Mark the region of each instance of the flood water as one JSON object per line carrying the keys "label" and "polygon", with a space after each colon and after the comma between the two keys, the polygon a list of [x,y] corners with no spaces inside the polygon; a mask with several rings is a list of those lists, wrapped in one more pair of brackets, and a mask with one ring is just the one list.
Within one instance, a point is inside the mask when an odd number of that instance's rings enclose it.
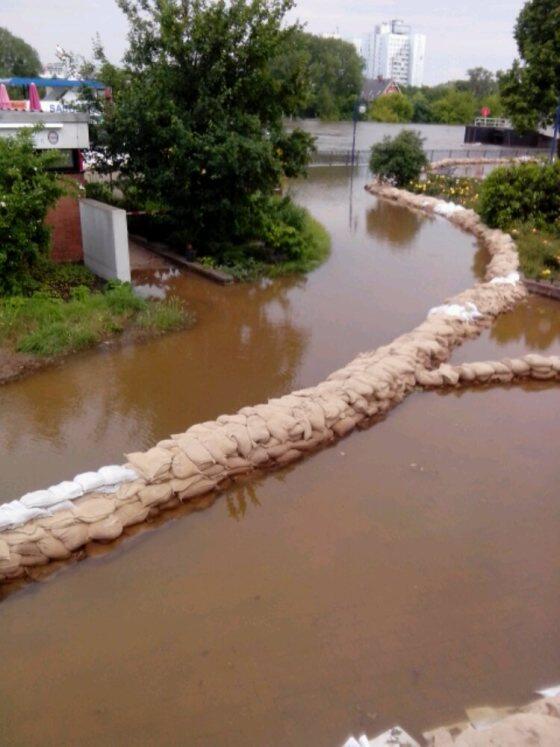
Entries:
{"label": "flood water", "polygon": [[[396,723],[416,733],[435,724],[463,719],[465,706],[527,702],[534,688],[559,681],[560,512],[557,500],[559,387],[530,384],[524,387],[412,395],[382,422],[291,468],[239,485],[202,512],[176,518],[119,544],[113,552],[67,567],[45,581],[10,595],[0,605],[0,744],[23,746],[123,744],[279,747],[308,744],[337,747],[353,732],[374,734]],[[196,327],[140,346],[83,354],[66,364],[5,387],[1,393],[0,469],[3,500],[122,458],[122,452],[149,447],[170,432],[320,380],[360,352],[386,342],[422,321],[428,309],[483,274],[486,257],[473,240],[441,219],[433,220],[375,200],[363,191],[363,176],[350,183],[345,169],[315,169],[296,195],[328,227],[333,239],[332,257],[309,277],[222,288],[195,277],[172,278],[167,283],[199,315]],[[455,361],[560,349],[560,305],[533,298],[455,353]]]}

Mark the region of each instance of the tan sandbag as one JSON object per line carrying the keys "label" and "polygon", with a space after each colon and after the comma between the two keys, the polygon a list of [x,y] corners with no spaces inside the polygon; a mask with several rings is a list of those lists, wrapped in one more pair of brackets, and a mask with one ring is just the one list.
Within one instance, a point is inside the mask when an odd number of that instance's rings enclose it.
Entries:
{"label": "tan sandbag", "polygon": [[348,417],[339,421],[332,426],[332,429],[335,434],[340,437],[344,437],[354,429],[356,425],[354,418]]}
{"label": "tan sandbag", "polygon": [[202,495],[215,489],[215,483],[207,479],[203,479],[190,487],[186,490],[178,494],[178,498],[182,501],[201,495]]}
{"label": "tan sandbag", "polygon": [[107,517],[114,511],[116,506],[115,501],[105,497],[95,497],[91,498],[83,499],[79,502],[75,501],[73,512],[76,518],[85,523],[92,523],[100,521]]}
{"label": "tan sandbag", "polygon": [[8,544],[4,539],[0,538],[0,561],[3,560],[8,560],[10,557],[10,547]]}
{"label": "tan sandbag", "polygon": [[529,364],[532,369],[543,369],[549,371],[551,367],[550,360],[544,356],[534,353],[532,353],[525,356],[524,357],[525,362]]}
{"label": "tan sandbag", "polygon": [[247,418],[247,429],[249,437],[254,444],[267,443],[270,437],[270,433],[263,418],[257,415],[252,415]]}
{"label": "tan sandbag", "polygon": [[146,480],[141,479],[120,485],[114,496],[118,502],[128,502],[136,497],[140,489],[146,486]]}
{"label": "tan sandbag", "polygon": [[228,456],[237,453],[237,443],[228,437],[222,432],[213,432],[211,436],[203,440],[202,442],[204,446],[210,453],[216,462],[220,464],[225,465]]}
{"label": "tan sandbag", "polygon": [[0,558],[0,578],[9,579],[16,578],[23,575],[24,569],[21,564],[22,556],[15,552],[11,552],[9,559],[1,560]]}
{"label": "tan sandbag", "polygon": [[205,479],[202,474],[198,474],[185,479],[181,479],[175,478],[171,480],[171,484],[172,492],[178,494],[183,492]]}
{"label": "tan sandbag", "polygon": [[25,525],[2,533],[2,540],[12,547],[22,542],[33,541],[35,542],[42,537],[46,536],[47,532],[43,527],[32,521]]}
{"label": "tan sandbag", "polygon": [[51,559],[42,553],[36,547],[36,552],[32,554],[26,555],[22,554],[21,557],[20,563],[24,568],[33,567],[47,565]]}
{"label": "tan sandbag", "polygon": [[284,466],[298,460],[302,458],[303,454],[302,452],[295,449],[290,449],[280,456],[276,461],[278,465]]}
{"label": "tan sandbag", "polygon": [[154,447],[145,452],[136,452],[125,455],[128,461],[148,482],[152,482],[165,473],[171,467],[172,456],[168,450],[158,447]]}
{"label": "tan sandbag", "polygon": [[44,555],[53,560],[64,559],[70,557],[70,552],[61,541],[52,536],[47,536],[37,541],[37,545],[39,549]]}
{"label": "tan sandbag", "polygon": [[194,464],[200,469],[215,463],[214,459],[210,453],[198,440],[191,436],[177,436],[177,444],[179,447]]}
{"label": "tan sandbag", "polygon": [[88,532],[90,540],[101,542],[107,542],[112,541],[120,536],[123,531],[123,526],[115,511],[114,514],[100,521],[88,525]]}
{"label": "tan sandbag", "polygon": [[178,454],[172,459],[172,472],[175,477],[179,479],[186,479],[201,474],[201,472],[197,465],[188,457],[184,451],[180,450]]}
{"label": "tan sandbag", "polygon": [[140,500],[144,506],[150,507],[164,502],[170,498],[172,493],[172,482],[170,481],[166,483],[149,485],[139,491],[138,495]]}
{"label": "tan sandbag", "polygon": [[468,729],[456,738],[454,747],[536,747],[558,747],[560,743],[560,720],[547,715],[525,713],[512,715],[483,730]]}
{"label": "tan sandbag", "polygon": [[145,521],[149,512],[149,507],[145,506],[140,500],[134,500],[123,505],[119,506],[115,512],[115,516],[119,519],[123,527],[131,526]]}
{"label": "tan sandbag", "polygon": [[266,450],[262,447],[254,447],[248,456],[248,461],[250,461],[252,465],[257,466],[264,464],[269,460],[269,456]]}
{"label": "tan sandbag", "polygon": [[62,542],[63,545],[70,551],[74,551],[86,544],[89,538],[88,530],[88,526],[82,523],[75,523],[75,524],[60,528],[53,528],[51,531],[54,537]]}
{"label": "tan sandbag", "polygon": [[529,704],[521,709],[523,712],[530,713],[537,713],[551,716],[560,719],[560,695],[546,698],[541,698]]}
{"label": "tan sandbag", "polygon": [[522,376],[526,375],[531,371],[530,366],[525,360],[521,359],[505,359],[504,362],[507,366],[511,368],[512,372],[517,376]]}

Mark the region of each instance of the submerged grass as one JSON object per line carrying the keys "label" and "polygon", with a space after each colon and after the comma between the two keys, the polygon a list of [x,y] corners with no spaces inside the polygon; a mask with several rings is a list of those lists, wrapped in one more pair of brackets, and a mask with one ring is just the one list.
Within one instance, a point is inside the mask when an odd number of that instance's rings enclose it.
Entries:
{"label": "submerged grass", "polygon": [[147,330],[153,333],[165,332],[185,326],[192,320],[176,299],[152,302],[138,298],[129,283],[109,283],[103,292],[93,292],[83,285],[73,289],[68,300],[41,292],[28,297],[11,297],[0,299],[0,344],[20,352],[43,356],[53,356],[81,350],[129,329]]}
{"label": "submerged grass", "polygon": [[331,243],[331,236],[322,224],[305,211],[302,231],[304,248],[299,257],[290,260],[274,262],[267,262],[251,256],[238,257],[235,261],[220,263],[209,257],[202,257],[200,261],[207,266],[222,270],[242,282],[254,281],[262,277],[278,278],[277,277],[308,273],[315,269],[327,259],[330,253]]}

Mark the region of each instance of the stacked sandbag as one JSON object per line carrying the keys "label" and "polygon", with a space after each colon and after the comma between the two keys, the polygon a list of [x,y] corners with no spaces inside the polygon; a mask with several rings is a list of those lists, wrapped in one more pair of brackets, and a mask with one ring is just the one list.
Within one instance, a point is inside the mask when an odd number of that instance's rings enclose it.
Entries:
{"label": "stacked sandbag", "polygon": [[426,171],[436,171],[445,168],[460,166],[487,165],[512,165],[516,163],[524,163],[534,161],[539,161],[538,157],[525,156],[519,157],[506,157],[486,158],[482,157],[470,158],[448,158],[435,161],[428,165]]}
{"label": "stacked sandbag", "polygon": [[465,363],[455,366],[444,364],[431,370],[420,368],[415,372],[418,385],[424,388],[457,387],[462,387],[480,384],[506,384],[523,382],[529,379],[545,381],[560,380],[560,356],[554,356],[546,357],[539,354],[530,354],[520,358],[504,358],[499,361],[488,361]]}
{"label": "stacked sandbag", "polygon": [[498,719],[494,723],[486,724],[482,729],[468,723],[450,727],[441,727],[425,734],[427,747],[536,747],[557,747],[560,743],[560,695],[549,698],[543,698],[510,714]]}
{"label": "stacked sandbag", "polygon": [[[455,346],[476,335],[498,315],[511,308],[526,293],[515,274],[517,265],[515,246],[509,236],[483,227],[475,213],[434,198],[427,198],[381,184],[368,186],[370,192],[408,207],[439,214],[476,235],[486,243],[492,256],[492,271],[489,280],[434,307],[418,327],[375,351],[362,354],[318,385],[258,405],[241,408],[240,412],[190,427],[186,432],[172,435],[147,451],[128,454],[126,465],[101,468],[97,473],[86,473],[45,491],[36,491],[0,508],[0,582],[27,574],[29,568],[64,559],[89,542],[109,542],[119,537],[128,528],[177,505],[220,488],[229,480],[257,469],[282,467],[383,415],[418,386],[460,385],[462,372],[446,364]],[[550,371],[534,357],[526,364],[543,378]],[[507,375],[503,369],[490,368],[480,375]]]}

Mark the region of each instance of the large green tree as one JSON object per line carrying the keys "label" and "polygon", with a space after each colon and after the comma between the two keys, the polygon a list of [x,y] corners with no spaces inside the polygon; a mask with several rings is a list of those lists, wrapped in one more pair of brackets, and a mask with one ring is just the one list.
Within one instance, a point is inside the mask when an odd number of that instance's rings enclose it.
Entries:
{"label": "large green tree", "polygon": [[515,34],[519,55],[510,70],[500,75],[500,87],[502,99],[507,113],[518,130],[525,131],[549,124],[553,121],[560,94],[560,0],[530,0],[523,8],[517,20]]}
{"label": "large green tree", "polygon": [[24,76],[36,76],[41,72],[42,66],[37,51],[22,39],[14,35],[5,28],[0,27],[0,77]]}
{"label": "large green tree", "polygon": [[348,119],[352,117],[353,109],[360,95],[363,81],[363,63],[352,44],[338,39],[320,37],[297,29],[288,38],[272,64],[273,73],[279,80],[290,79],[297,72],[304,77],[302,82],[306,91],[305,99],[299,102],[296,114],[306,117],[316,117],[327,120]]}
{"label": "large green tree", "polygon": [[313,140],[299,129],[289,134],[283,128],[282,115],[293,113],[304,92],[298,76],[281,78],[272,75],[270,63],[294,29],[283,25],[285,14],[294,5],[292,0],[117,0],[130,22],[129,43],[123,76],[127,83],[114,92],[114,102],[104,110],[105,144],[113,166],[132,182],[140,198],[183,229],[186,242],[207,252],[220,243],[258,238],[268,199],[284,176],[294,176],[305,171]]}
{"label": "large green tree", "polygon": [[411,121],[415,110],[414,105],[408,97],[401,93],[393,93],[380,96],[376,98],[369,108],[367,116],[369,120],[380,122],[399,123],[406,123]]}

